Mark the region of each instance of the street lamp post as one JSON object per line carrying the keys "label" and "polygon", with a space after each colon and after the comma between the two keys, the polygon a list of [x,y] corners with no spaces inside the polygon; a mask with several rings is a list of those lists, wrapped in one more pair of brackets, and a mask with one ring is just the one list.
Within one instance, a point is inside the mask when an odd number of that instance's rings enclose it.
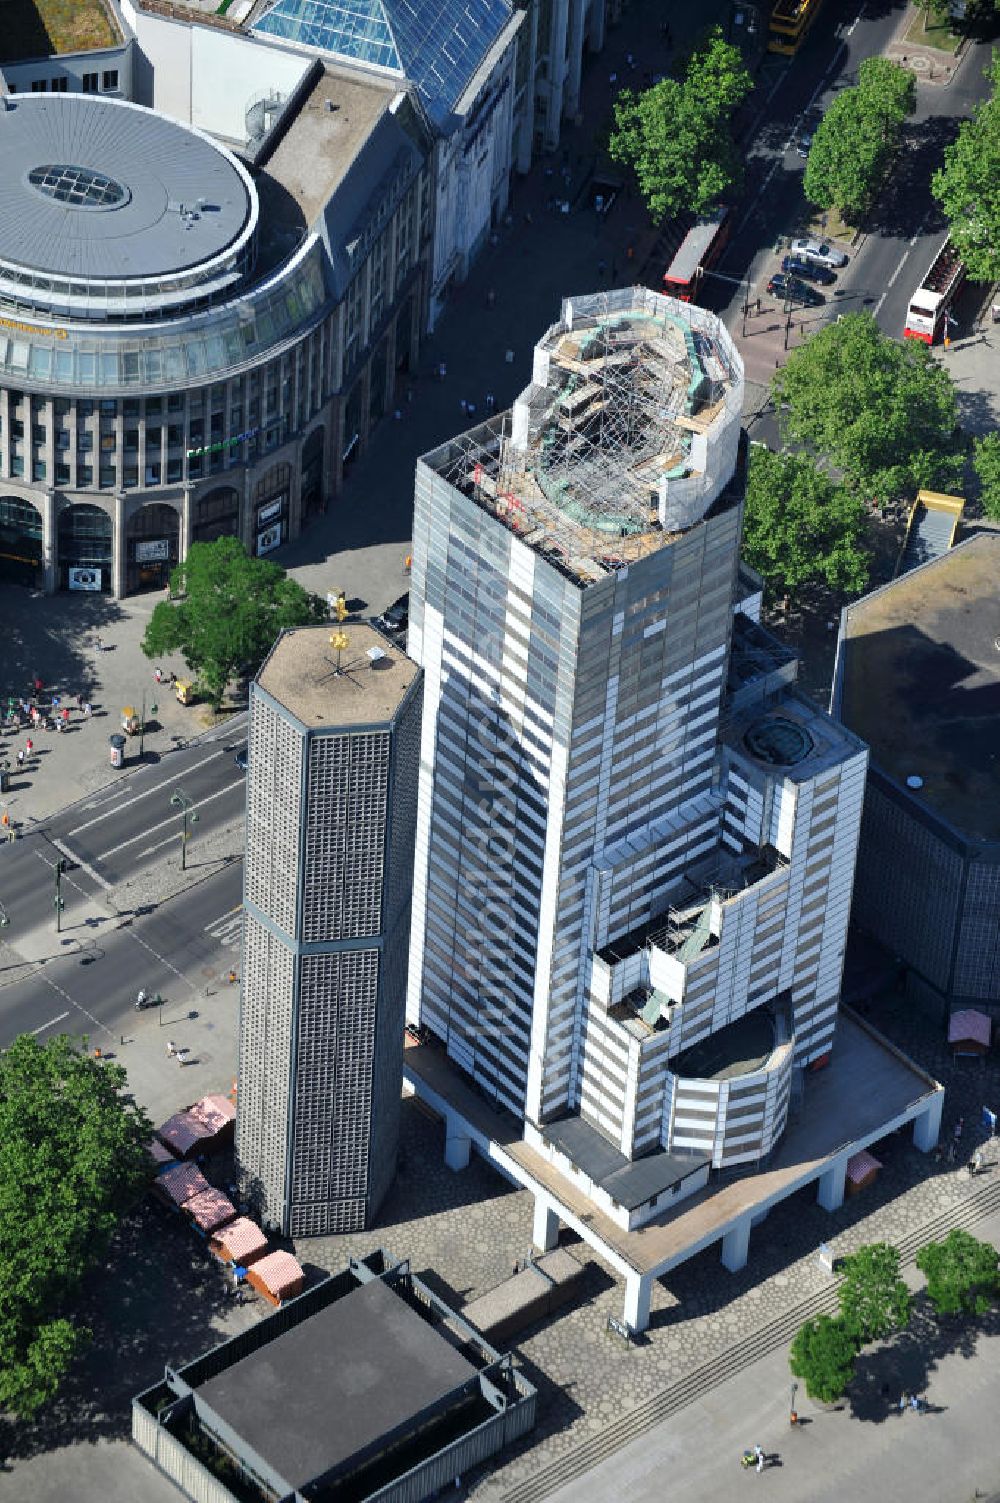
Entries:
{"label": "street lamp post", "polygon": [[189,836],[188,825],[198,823],[199,815],[193,807],[193,799],[178,789],[170,797],[170,805],[181,810],[182,822],[182,859],[181,864],[182,870],[186,870],[186,855],[187,843]]}
{"label": "street lamp post", "polygon": [[61,914],[65,905],[61,895],[61,880],[67,866],[66,858],[60,858],[56,861],[54,870],[55,892],[53,903],[56,915],[56,927],[57,933],[61,933]]}

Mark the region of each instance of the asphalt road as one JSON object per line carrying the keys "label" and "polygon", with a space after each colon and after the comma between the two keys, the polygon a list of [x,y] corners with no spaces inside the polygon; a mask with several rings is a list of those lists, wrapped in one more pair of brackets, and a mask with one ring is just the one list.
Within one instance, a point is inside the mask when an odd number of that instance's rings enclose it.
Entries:
{"label": "asphalt road", "polygon": [[[176,791],[189,797],[199,821],[190,827],[192,845],[213,830],[231,824],[245,809],[246,775],[234,762],[235,751],[246,744],[246,715],[231,719],[224,728],[158,761],[137,766],[132,774],[50,818],[39,828],[54,857],[57,851],[79,866],[76,879],[84,887],[111,886],[153,862],[160,861],[169,847],[179,848],[181,829],[180,811],[169,802]],[[3,885],[13,864],[15,887],[22,867],[31,867],[27,839],[12,848],[13,863],[5,864]],[[28,882],[33,888],[38,878],[32,871]]]}
{"label": "asphalt road", "polygon": [[[88,1035],[96,1044],[138,1026],[150,1027],[157,1010],[148,1008],[139,1019],[133,1005],[138,989],[163,996],[163,1020],[185,1014],[207,987],[238,961],[242,890],[242,862],[235,862],[215,876],[113,930],[91,919],[83,936],[74,923],[74,904],[84,906],[84,895],[71,872],[64,880],[64,932],[57,936],[53,919],[51,955],[25,978],[0,987],[0,1047],[6,1047],[17,1034],[60,1032]],[[12,923],[0,933],[0,983],[6,970],[17,965],[6,943],[16,946],[16,921],[33,906],[30,893],[11,895],[3,899]],[[32,851],[39,868],[50,872],[42,844]],[[44,897],[50,900],[50,884],[46,880]],[[26,847],[40,836],[20,843]]]}
{"label": "asphalt road", "polygon": [[[0,850],[0,976],[0,1048],[21,1032],[43,1033],[50,1030],[116,1036],[134,1015],[132,1004],[139,988],[163,995],[171,1008],[187,1003],[238,956],[243,863],[237,861],[167,901],[135,911],[122,926],[102,902],[108,887],[179,852],[180,818],[169,797],[179,789],[189,797],[199,818],[188,847],[194,857],[199,839],[242,818],[245,810],[246,778],[233,759],[237,748],[246,744],[245,715],[213,735],[160,760],[142,765],[121,781],[69,807]],[[56,864],[63,857],[68,864],[61,881],[61,932],[57,932],[54,908]],[[24,955],[44,962],[20,977],[19,940],[31,935]]]}
{"label": "asphalt road", "polygon": [[[717,269],[728,278],[747,278],[755,288],[773,266],[773,246],[800,221],[805,207],[801,187],[805,164],[793,147],[801,131],[813,127],[839,90],[855,83],[860,62],[883,51],[899,23],[899,8],[877,8],[873,16],[858,7],[826,6],[799,56],[790,63],[766,60],[759,81],[765,118],[756,129],[747,163],[747,185],[735,232]],[[990,91],[983,70],[991,58],[988,45],[970,46],[951,85],[918,87],[916,113],[906,125],[904,150],[870,223],[866,239],[827,297],[826,320],[846,311],[872,310],[886,334],[901,336],[909,296],[918,285],[944,235],[944,225],[930,193],[930,177],[963,120]],[[741,289],[719,278],[710,291],[716,306],[733,328],[739,320]]]}

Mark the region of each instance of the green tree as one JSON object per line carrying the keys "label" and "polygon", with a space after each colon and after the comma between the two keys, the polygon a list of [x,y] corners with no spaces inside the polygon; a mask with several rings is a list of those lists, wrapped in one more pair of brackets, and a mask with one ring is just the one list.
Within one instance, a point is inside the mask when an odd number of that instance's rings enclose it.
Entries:
{"label": "green tree", "polygon": [[914,0],[915,7],[923,14],[923,31],[925,34],[932,23],[943,25],[949,21],[951,14],[951,0]]}
{"label": "green tree", "polygon": [[869,580],[870,565],[864,504],[820,470],[808,456],[775,452],[755,444],[751,449],[744,520],[743,553],[749,563],[762,575],[770,594],[785,595],[810,584],[824,584],[837,591],[860,595]]}
{"label": "green tree", "polygon": [[842,1396],[854,1373],[854,1364],[857,1353],[857,1342],[842,1320],[820,1314],[816,1319],[807,1321],[797,1332],[790,1350],[790,1367],[793,1375],[804,1380],[809,1397],[821,1402],[832,1403]]}
{"label": "green tree", "polygon": [[835,209],[848,219],[858,221],[869,208],[899,148],[903,121],[915,108],[915,79],[912,73],[885,58],[867,58],[860,66],[858,85],[840,92],[825,113],[813,137],[803,180],[804,195],[813,203],[825,209]]}
{"label": "green tree", "polygon": [[911,1302],[909,1292],[900,1275],[900,1257],[897,1248],[884,1243],[864,1245],[841,1261],[844,1276],[838,1294],[841,1316],[846,1330],[862,1344],[885,1337],[909,1324]]}
{"label": "green tree", "polygon": [[870,313],[849,314],[819,330],[802,346],[791,353],[785,366],[773,378],[772,389],[783,436],[804,446],[838,469],[855,495],[883,503],[926,487],[947,490],[959,482],[963,462],[956,450],[957,405],[952,380],[921,342],[895,340],[882,334]]}
{"label": "green tree", "polygon": [[1000,54],[994,52],[993,62],[988,71],[995,91],[990,99],[977,107],[971,119],[963,122],[954,143],[945,149],[943,166],[933,174],[931,188],[948,221],[951,239],[961,255],[970,276],[984,281],[1000,277],[1000,96]]}
{"label": "green tree", "polygon": [[25,1034],[0,1055],[0,1406],[27,1417],[56,1392],[71,1361],[90,1336],[72,1317],[69,1304],[85,1272],[99,1263],[120,1220],[148,1184],[152,1166],[145,1146],[152,1128],[144,1112],[125,1100],[126,1073],[121,1067],[89,1058],[65,1035],[42,1044]]}
{"label": "green tree", "polygon": [[682,79],[666,79],[639,94],[625,89],[615,103],[615,130],[609,139],[610,156],[632,168],[654,224],[687,211],[702,215],[717,205],[741,180],[741,167],[731,133],[732,115],[754,87],[738,47],[726,43],[718,26],[688,61]]}
{"label": "green tree", "polygon": [[973,462],[980,484],[980,497],[985,515],[996,521],[1000,521],[1000,432],[995,431],[974,440],[973,447]]}
{"label": "green tree", "polygon": [[149,659],[179,651],[217,709],[229,682],[238,672],[256,670],[282,629],[323,621],[328,616],[325,604],[294,581],[274,562],[250,557],[240,540],[225,536],[211,543],[192,543],[185,562],[177,566],[171,577],[171,593],[181,597],[178,601],[160,602],[154,609],[140,646]]}
{"label": "green tree", "polygon": [[941,1241],[928,1244],[921,1248],[916,1255],[916,1263],[927,1279],[927,1294],[939,1314],[967,1313],[982,1314],[988,1310],[1000,1286],[1000,1255],[991,1244],[977,1239],[963,1229],[955,1228]]}

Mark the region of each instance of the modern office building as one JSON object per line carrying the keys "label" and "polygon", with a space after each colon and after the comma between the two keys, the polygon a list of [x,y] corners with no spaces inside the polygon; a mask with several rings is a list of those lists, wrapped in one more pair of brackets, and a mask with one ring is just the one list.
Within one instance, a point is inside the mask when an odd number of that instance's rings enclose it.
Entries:
{"label": "modern office building", "polygon": [[236,1152],[241,1188],[266,1223],[294,1236],[362,1230],[380,1205],[395,1171],[401,1089],[405,991],[423,675],[405,653],[368,625],[352,624],[347,632],[321,627],[284,631],[258,674],[251,690]]}
{"label": "modern office building", "polygon": [[470,261],[507,207],[512,161],[515,56],[521,14],[509,0],[468,0],[459,6],[447,0],[321,0],[270,0],[248,23],[254,36],[274,40],[331,58],[378,79],[396,79],[398,88],[412,88],[433,140],[435,203],[433,265],[429,302],[429,325],[432,329],[452,283],[464,281]]}
{"label": "modern office building", "polygon": [[183,1365],[168,1366],[163,1381],[132,1400],[132,1438],[140,1450],[194,1503],[244,1503],[248,1500],[353,1500],[358,1503],[424,1503],[529,1434],[536,1420],[537,1392],[512,1363],[402,1262],[379,1248],[310,1288],[283,1308]]}
{"label": "modern office building", "polygon": [[859,600],[843,611],[832,711],[871,746],[854,900],[854,920],[904,965],[907,987],[945,1010],[972,1004],[995,1012],[1000,1001],[1000,789],[997,784],[1000,743],[1000,536],[983,532]]}
{"label": "modern office building", "polygon": [[423,316],[431,205],[426,132],[408,99],[394,88],[298,60],[295,91],[257,122],[260,137],[242,141],[241,158],[202,130],[123,101],[87,94],[17,94],[0,102],[0,565],[6,575],[45,589],[86,589],[122,595],[162,583],[192,542],[236,533],[255,555],[270,552],[322,511],[373,424],[392,401],[398,374],[415,357]]}
{"label": "modern office building", "polygon": [[407,1017],[443,1045],[452,1064],[523,1125],[525,1140],[564,1183],[628,1232],[730,1168],[764,1163],[782,1135],[805,1068],[825,1065],[833,1048],[867,749],[795,689],[795,658],[755,621],[760,591],[738,567],[747,446],[741,427],[743,364],[722,323],[709,313],[640,288],[569,299],[535,349],[532,381],[512,408],[422,457],[417,471],[409,650],[426,674]]}

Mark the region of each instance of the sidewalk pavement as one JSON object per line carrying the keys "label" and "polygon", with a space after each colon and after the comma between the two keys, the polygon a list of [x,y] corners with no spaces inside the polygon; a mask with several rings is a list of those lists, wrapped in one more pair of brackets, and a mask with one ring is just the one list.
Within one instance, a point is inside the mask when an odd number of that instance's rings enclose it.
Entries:
{"label": "sidewalk pavement", "polygon": [[[44,683],[43,701],[53,692],[71,713],[65,731],[4,731],[0,736],[0,761],[10,763],[10,792],[0,796],[0,809],[8,810],[12,822],[26,828],[122,776],[111,768],[108,736],[121,730],[121,710],[129,705],[139,714],[144,694],[147,725],[154,724],[144,738],[145,761],[152,761],[203,732],[204,706],[180,706],[168,681],[171,670],[182,679],[188,673],[179,655],[154,663],[143,655],[139,646],[153,608],[163,597],[158,593],[117,602],[100,597],[67,593],[47,596],[8,586],[0,590],[0,706],[5,710],[8,697],[30,697],[36,674]],[[138,758],[138,738],[127,738],[125,774]],[[30,735],[35,750],[18,769],[16,756]],[[78,694],[93,705],[93,715],[87,720],[76,704]],[[165,682],[155,683],[154,668],[159,667]],[[108,650],[98,651],[98,639]]]}
{"label": "sidewalk pavement", "polygon": [[[927,1323],[927,1339],[918,1355],[904,1336],[862,1352],[848,1397],[837,1406],[823,1406],[809,1400],[800,1381],[794,1401],[801,1424],[790,1426],[791,1382],[787,1348],[776,1351],[708,1393],[550,1497],[552,1503],[604,1503],[609,1497],[627,1497],[631,1503],[661,1503],[666,1488],[672,1503],[694,1503],[734,1497],[740,1485],[740,1454],[759,1443],[769,1458],[760,1486],[775,1503],[844,1503],[905,1503],[933,1499],[935,1503],[967,1503],[1000,1488],[1000,1449],[996,1429],[996,1393],[1000,1370],[1000,1324],[992,1314],[970,1322],[936,1318]],[[973,1234],[1000,1247],[1000,1215],[976,1224]],[[899,1412],[900,1393],[917,1393],[926,1403],[925,1413]],[[912,1267],[906,1271],[912,1289],[924,1282]]]}

